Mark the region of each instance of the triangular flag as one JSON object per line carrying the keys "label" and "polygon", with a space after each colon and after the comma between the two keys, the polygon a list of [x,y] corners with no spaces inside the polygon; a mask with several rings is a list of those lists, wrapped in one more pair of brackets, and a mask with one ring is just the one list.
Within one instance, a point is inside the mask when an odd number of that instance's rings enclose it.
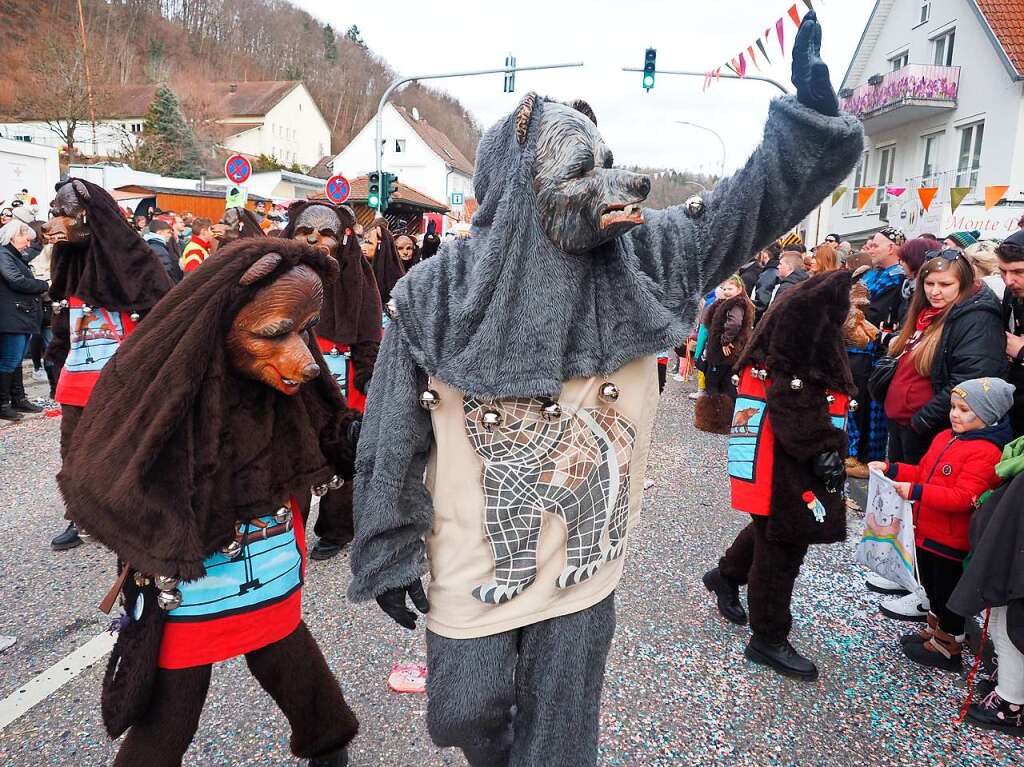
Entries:
{"label": "triangular flag", "polygon": [[922,187],[917,189],[920,202],[925,211],[928,211],[932,202],[938,191],[938,187]]}
{"label": "triangular flag", "polygon": [[800,17],[798,9],[795,3],[790,7],[788,12],[789,16],[793,20],[794,24],[798,27],[800,26]]}
{"label": "triangular flag", "polygon": [[738,70],[736,66],[735,59],[730,62],[725,62],[724,66],[731,70],[735,74],[739,74]]}
{"label": "triangular flag", "polygon": [[804,3],[807,7],[809,11],[813,11],[814,9],[811,0],[803,0]]}
{"label": "triangular flag", "polygon": [[951,213],[955,213],[956,210],[962,202],[965,197],[972,191],[972,187],[954,187],[950,189]]}
{"label": "triangular flag", "polygon": [[703,88],[702,91],[706,92],[708,88],[713,76],[711,72],[705,72]]}
{"label": "triangular flag", "polygon": [[862,187],[857,190],[857,211],[862,211],[876,191],[876,187]]}
{"label": "triangular flag", "polygon": [[784,18],[779,18],[776,23],[776,32],[778,40],[783,57],[785,57],[784,32]]}
{"label": "triangular flag", "polygon": [[848,190],[848,187],[844,186],[839,186],[833,193],[831,203],[834,207],[843,196]]}
{"label": "triangular flag", "polygon": [[985,208],[988,210],[995,206],[1005,195],[1009,187],[1006,185],[994,185],[985,187]]}
{"label": "triangular flag", "polygon": [[757,42],[757,46],[770,66],[771,62],[768,55],[764,46],[763,42],[759,39]]}
{"label": "triangular flag", "polygon": [[741,51],[738,56],[738,72],[740,77],[744,77],[746,72],[746,64],[744,55]]}
{"label": "triangular flag", "polygon": [[748,46],[747,50],[750,56],[751,62],[754,64],[758,71],[761,71],[760,67],[753,49],[753,45]]}
{"label": "triangular flag", "polygon": [[897,197],[901,197],[904,192],[906,191],[906,187],[887,187],[887,194]]}

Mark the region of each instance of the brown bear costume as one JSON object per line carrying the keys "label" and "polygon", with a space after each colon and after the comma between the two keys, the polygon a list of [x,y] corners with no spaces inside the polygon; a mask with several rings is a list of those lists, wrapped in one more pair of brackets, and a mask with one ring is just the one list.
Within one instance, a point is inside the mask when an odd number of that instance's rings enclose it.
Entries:
{"label": "brown bear costume", "polygon": [[225,246],[165,298],[106,368],[77,429],[58,480],[71,517],[117,554],[121,574],[110,596],[123,589],[127,610],[105,677],[102,703],[105,724],[112,737],[131,727],[114,763],[120,767],[178,766],[195,733],[215,662],[244,653],[249,668],[289,719],[293,753],[318,765],[346,765],[346,748],[358,725],[317,645],[301,618],[301,591],[305,569],[305,541],[298,500],[352,475],[354,425],[359,415],[346,407],[321,355],[312,329],[320,315],[324,284],[337,276],[337,262],[316,248],[275,238],[250,238]]}
{"label": "brown bear costume", "polygon": [[[705,395],[699,398],[695,405],[695,428],[702,431],[723,434],[730,434],[736,390],[731,380],[734,364],[748,344],[752,335],[755,309],[745,292],[728,299],[714,302],[706,311],[703,322],[708,329],[708,335],[705,347]],[[726,356],[722,347],[731,344],[734,350],[731,355]]]}

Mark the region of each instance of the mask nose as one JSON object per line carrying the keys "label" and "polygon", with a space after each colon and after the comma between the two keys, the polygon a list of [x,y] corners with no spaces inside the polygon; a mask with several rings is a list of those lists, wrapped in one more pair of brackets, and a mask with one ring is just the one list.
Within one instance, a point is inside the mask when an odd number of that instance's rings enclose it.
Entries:
{"label": "mask nose", "polygon": [[307,236],[306,240],[308,244],[313,245],[317,244],[317,239],[314,235],[311,235]]}
{"label": "mask nose", "polygon": [[320,368],[315,362],[311,362],[302,369],[302,378],[303,382],[308,382],[313,380],[320,375]]}
{"label": "mask nose", "polygon": [[637,194],[645,198],[649,195],[651,188],[651,181],[650,177],[643,175],[638,175],[637,179],[634,185],[635,190]]}

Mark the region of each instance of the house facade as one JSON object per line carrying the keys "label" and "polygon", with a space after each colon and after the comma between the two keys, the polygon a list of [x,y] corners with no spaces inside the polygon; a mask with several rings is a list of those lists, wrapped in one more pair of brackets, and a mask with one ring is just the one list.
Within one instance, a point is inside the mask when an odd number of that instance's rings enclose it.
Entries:
{"label": "house facade", "polygon": [[[1017,229],[1017,221],[1024,212],[1024,16],[1017,10],[1019,3],[1002,0],[878,0],[839,91],[842,108],[861,117],[866,132],[865,148],[858,165],[844,184],[846,192],[833,203],[830,197],[806,221],[807,241],[820,243],[829,231],[858,245],[886,225],[900,227],[910,238],[927,232],[942,237],[952,231],[979,229],[984,237],[1003,238]],[[985,208],[985,187],[1010,185],[1004,200],[989,210]],[[971,189],[954,213],[950,189]],[[926,210],[917,191],[921,187],[938,189]],[[859,189],[876,188],[864,207],[858,208]]]}
{"label": "house facade", "polygon": [[[409,110],[389,103],[385,106],[382,116],[383,170],[398,175],[399,181],[450,207],[452,216],[460,220],[466,207],[466,200],[473,197],[473,165],[445,135],[422,119],[415,110]],[[372,119],[334,159],[331,165],[331,172],[352,178],[366,174],[375,168],[375,123]]]}
{"label": "house facade", "polygon": [[[330,149],[330,129],[309,92],[301,81],[208,82],[200,89],[221,149],[256,157],[262,154],[288,165],[314,166]],[[142,132],[145,114],[154,98],[158,85],[126,86],[103,99],[103,113],[96,122],[86,121],[77,125],[75,139],[78,153],[96,157],[115,157],[136,146]],[[66,133],[67,121],[38,119],[0,123],[0,137],[61,148],[65,145],[61,134]]]}

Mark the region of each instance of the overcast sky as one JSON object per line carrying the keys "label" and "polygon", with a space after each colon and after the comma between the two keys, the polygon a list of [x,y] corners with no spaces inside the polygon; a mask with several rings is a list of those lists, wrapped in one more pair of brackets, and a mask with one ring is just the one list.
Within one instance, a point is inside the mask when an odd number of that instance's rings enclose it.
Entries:
{"label": "overcast sky", "polygon": [[[725,140],[727,170],[741,165],[759,141],[769,101],[779,91],[767,83],[721,81],[703,94],[701,78],[661,75],[650,94],[641,89],[642,74],[621,72],[621,66],[642,66],[645,47],[656,47],[658,68],[706,71],[743,51],[770,26],[774,31],[767,47],[773,63],[766,73],[789,86],[790,50],[796,27],[785,19],[786,59],[781,61],[773,23],[787,12],[794,0],[529,0],[514,2],[454,3],[431,0],[389,0],[383,3],[338,3],[334,0],[291,0],[341,32],[357,23],[367,45],[403,75],[424,74],[501,67],[508,52],[514,53],[520,66],[584,61],[583,69],[517,73],[515,94],[502,93],[502,74],[435,81],[434,86],[455,95],[485,128],[513,109],[522,95],[530,90],[564,100],[583,98],[592,105],[605,140],[614,151],[617,164],[717,170],[722,150],[714,135],[674,123],[686,119],[718,131]],[[875,0],[816,0],[814,4],[823,28],[822,54],[838,89]]]}

